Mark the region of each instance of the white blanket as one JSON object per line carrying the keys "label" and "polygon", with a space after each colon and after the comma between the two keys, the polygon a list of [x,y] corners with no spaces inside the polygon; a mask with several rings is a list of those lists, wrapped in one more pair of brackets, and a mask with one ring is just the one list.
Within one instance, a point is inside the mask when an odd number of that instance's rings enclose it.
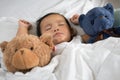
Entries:
{"label": "white blanket", "polygon": [[17,72],[14,74],[5,71],[1,69],[0,74],[0,80],[42,80],[40,79],[45,80],[119,80],[120,78],[120,57],[120,39],[111,37],[105,40],[92,44],[82,44],[79,36],[77,36],[70,42],[65,42],[60,44],[56,46],[56,53],[60,53],[54,57],[51,62],[51,63],[46,66],[42,68],[38,67],[35,68],[31,71],[25,74],[21,73],[22,72]]}
{"label": "white blanket", "polygon": [[56,70],[55,73],[58,80],[119,80],[120,78],[120,60],[120,44],[118,44],[120,41],[120,39],[118,38],[113,38],[111,37],[106,40],[97,42],[98,43],[92,44],[81,44],[78,37],[75,41],[72,42],[76,42],[75,44],[71,42],[72,43],[69,43],[62,53],[60,58],[60,62],[59,65]]}

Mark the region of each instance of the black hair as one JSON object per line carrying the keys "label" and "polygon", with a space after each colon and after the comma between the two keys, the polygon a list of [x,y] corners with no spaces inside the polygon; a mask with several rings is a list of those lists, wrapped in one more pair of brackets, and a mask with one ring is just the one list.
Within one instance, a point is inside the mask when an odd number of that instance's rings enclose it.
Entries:
{"label": "black hair", "polygon": [[41,26],[40,25],[43,19],[48,16],[51,15],[55,14],[60,15],[64,18],[69,27],[70,31],[70,32],[72,35],[72,37],[76,35],[77,35],[77,31],[71,27],[71,26],[68,20],[62,15],[58,13],[49,13],[45,15],[36,21],[37,27],[37,36],[41,36]]}

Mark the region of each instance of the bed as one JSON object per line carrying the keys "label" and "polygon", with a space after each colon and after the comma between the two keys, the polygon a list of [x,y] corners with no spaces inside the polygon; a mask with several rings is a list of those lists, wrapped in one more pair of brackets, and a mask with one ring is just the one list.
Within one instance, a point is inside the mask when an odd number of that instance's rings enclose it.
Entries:
{"label": "bed", "polygon": [[[76,43],[80,42],[80,45],[76,46],[72,44],[62,44],[62,46],[66,45],[70,45],[64,48],[67,48],[60,54],[54,57],[48,65],[44,67],[36,67],[29,72],[25,74],[21,73],[22,72],[17,72],[14,74],[6,71],[6,69],[3,63],[2,56],[2,52],[0,52],[0,61],[1,65],[0,72],[0,80],[120,80],[120,52],[120,39],[118,38],[111,37],[107,39],[100,41],[94,44],[85,45],[75,38]],[[102,6],[109,2],[113,4],[115,11],[115,24],[113,25],[120,26],[120,0],[116,0],[116,2],[113,0],[51,0],[53,1],[47,0],[25,0],[27,1],[21,0],[10,0],[12,1],[6,0],[1,0],[0,3],[0,43],[3,41],[10,41],[16,34],[18,26],[18,21],[19,19],[23,19],[27,20],[32,23],[33,27],[34,27],[30,32],[31,34],[35,34],[36,36],[35,30],[36,24],[35,26],[35,21],[42,16],[47,13],[52,12],[57,12],[62,14],[69,19],[74,13],[86,13],[86,12],[94,7],[98,6]],[[84,32],[80,27],[70,24],[74,27],[77,28],[79,36],[80,35],[84,34]],[[82,54],[83,55],[80,55],[74,52],[75,50],[76,49],[76,51]],[[70,48],[72,49],[71,51],[67,50]],[[77,47],[74,49],[71,48]],[[97,58],[98,59],[100,60],[98,62]],[[99,51],[101,50],[102,52]]]}

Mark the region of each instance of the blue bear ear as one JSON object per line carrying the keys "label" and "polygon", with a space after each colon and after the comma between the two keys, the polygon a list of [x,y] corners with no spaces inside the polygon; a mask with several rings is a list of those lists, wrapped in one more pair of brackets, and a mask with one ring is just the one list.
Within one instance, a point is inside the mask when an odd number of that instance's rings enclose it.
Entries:
{"label": "blue bear ear", "polygon": [[85,17],[84,13],[83,15],[82,13],[79,18],[79,21],[81,28],[83,24],[82,23]]}
{"label": "blue bear ear", "polygon": [[107,3],[109,4],[105,4],[107,5],[103,7],[108,10],[110,13],[114,15],[114,12],[113,7],[111,3]]}

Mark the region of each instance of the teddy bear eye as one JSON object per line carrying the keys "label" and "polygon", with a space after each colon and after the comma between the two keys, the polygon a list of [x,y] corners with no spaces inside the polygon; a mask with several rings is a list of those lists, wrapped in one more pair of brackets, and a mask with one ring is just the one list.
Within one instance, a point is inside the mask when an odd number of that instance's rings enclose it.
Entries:
{"label": "teddy bear eye", "polygon": [[17,50],[19,49],[15,49],[15,53]]}
{"label": "teddy bear eye", "polygon": [[104,17],[108,19],[108,16],[106,16]]}
{"label": "teddy bear eye", "polygon": [[33,50],[33,47],[29,48],[32,50]]}
{"label": "teddy bear eye", "polygon": [[94,25],[94,20],[91,20],[91,24]]}
{"label": "teddy bear eye", "polygon": [[3,53],[5,50],[6,49],[2,49]]}
{"label": "teddy bear eye", "polygon": [[45,42],[45,44],[49,46],[48,42]]}

